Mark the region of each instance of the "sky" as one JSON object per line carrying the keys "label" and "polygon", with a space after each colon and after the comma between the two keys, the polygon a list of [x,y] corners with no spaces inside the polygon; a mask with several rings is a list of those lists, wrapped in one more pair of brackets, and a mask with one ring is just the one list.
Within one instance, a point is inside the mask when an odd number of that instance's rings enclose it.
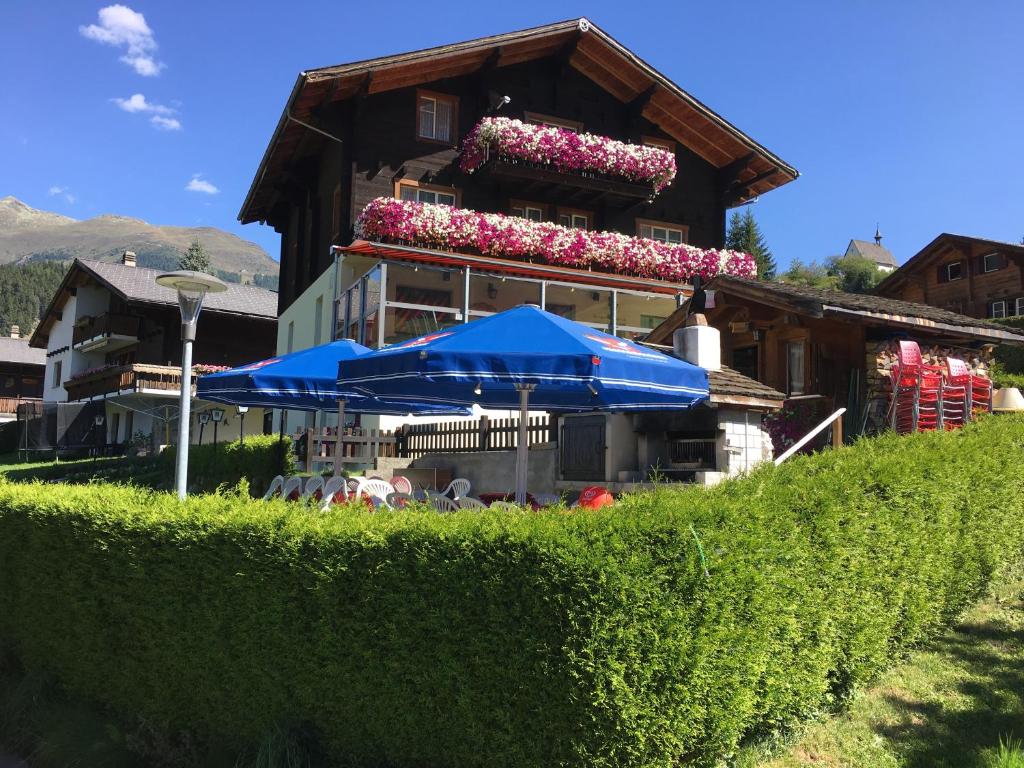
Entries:
{"label": "sky", "polygon": [[850,238],[871,239],[877,225],[900,263],[944,231],[1018,242],[1024,238],[1024,57],[1019,54],[1024,5],[1016,0],[960,2],[942,0],[771,2],[564,2],[468,3],[361,2],[125,0],[125,6],[79,0],[0,0],[0,197],[11,194],[31,205],[81,219],[112,212],[161,224],[220,227],[260,244],[276,259],[280,240],[270,227],[238,224],[236,216],[299,71],[585,16],[700,100],[802,172],[800,179],[761,197],[753,209],[780,266],[843,252]]}

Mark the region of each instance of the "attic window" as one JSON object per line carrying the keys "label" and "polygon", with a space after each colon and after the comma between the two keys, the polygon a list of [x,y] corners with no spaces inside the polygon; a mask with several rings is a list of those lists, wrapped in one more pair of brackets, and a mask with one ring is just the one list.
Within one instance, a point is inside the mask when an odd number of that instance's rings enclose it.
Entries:
{"label": "attic window", "polygon": [[1004,266],[1001,254],[997,253],[991,253],[983,256],[983,272],[986,273],[997,271]]}
{"label": "attic window", "polygon": [[433,141],[446,144],[453,144],[454,140],[457,117],[457,99],[453,96],[424,91],[417,91],[417,137],[424,140]]}
{"label": "attic window", "polygon": [[945,265],[945,273],[946,281],[954,281],[962,278],[962,263],[958,261]]}

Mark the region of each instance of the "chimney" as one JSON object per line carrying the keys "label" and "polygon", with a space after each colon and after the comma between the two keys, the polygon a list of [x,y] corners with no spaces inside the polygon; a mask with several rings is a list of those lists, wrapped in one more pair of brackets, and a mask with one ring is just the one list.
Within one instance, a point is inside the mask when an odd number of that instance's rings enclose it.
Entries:
{"label": "chimney", "polygon": [[685,327],[675,330],[673,334],[673,343],[674,355],[679,358],[710,371],[716,371],[721,369],[721,340],[719,330],[708,325],[705,317],[701,314],[695,314],[688,318]]}
{"label": "chimney", "polygon": [[122,255],[122,265],[130,267],[137,267],[136,258],[136,254],[132,251],[125,250]]}
{"label": "chimney", "polygon": [[10,335],[12,339],[21,339],[20,329],[19,325],[13,324],[10,330]]}

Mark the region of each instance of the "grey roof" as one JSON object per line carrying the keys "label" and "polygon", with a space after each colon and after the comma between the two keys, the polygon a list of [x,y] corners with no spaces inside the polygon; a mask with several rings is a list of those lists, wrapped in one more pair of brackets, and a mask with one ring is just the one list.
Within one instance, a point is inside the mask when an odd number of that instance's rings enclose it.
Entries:
{"label": "grey roof", "polygon": [[[114,263],[77,259],[77,263],[126,300],[131,301],[178,306],[175,291],[158,285],[155,280],[163,271]],[[276,318],[278,298],[276,293],[258,287],[227,282],[227,290],[221,293],[209,294],[204,301],[203,310],[268,318]]]}
{"label": "grey roof", "polygon": [[891,251],[883,246],[872,242],[853,239],[847,249],[847,254],[852,249],[856,251],[861,256],[877,264],[894,267],[898,266],[896,261]]}
{"label": "grey roof", "polygon": [[783,401],[787,398],[784,393],[746,376],[722,364],[720,370],[708,370],[709,389],[712,396],[718,395],[754,398],[764,400]]}
{"label": "grey roof", "polygon": [[0,337],[0,363],[8,363],[45,366],[46,356],[46,350],[30,347],[28,338],[22,338]]}

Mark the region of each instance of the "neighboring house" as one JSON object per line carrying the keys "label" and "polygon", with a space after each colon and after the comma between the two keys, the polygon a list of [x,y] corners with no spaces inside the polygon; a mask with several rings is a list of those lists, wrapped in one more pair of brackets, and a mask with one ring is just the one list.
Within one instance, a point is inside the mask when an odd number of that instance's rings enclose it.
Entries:
{"label": "neighboring house", "polygon": [[953,234],[942,233],[877,286],[874,291],[881,296],[923,303],[979,318],[1000,318],[1024,314],[1024,245]]}
{"label": "neighboring house", "polygon": [[46,360],[44,351],[30,347],[28,339],[21,337],[19,326],[13,325],[10,337],[0,337],[0,423],[14,420],[18,412],[18,407],[25,404],[34,404],[40,402],[43,394],[43,378]]}
{"label": "neighboring house", "polygon": [[[640,277],[626,269],[578,269],[536,259],[491,257],[425,243],[356,239],[355,223],[367,204],[379,197],[443,204],[579,229],[611,231],[667,243],[722,248],[728,209],[796,179],[796,170],[669,80],[585,18],[435,48],[303,72],[296,81],[239,214],[240,222],[269,222],[281,235],[279,354],[312,342],[329,270],[336,272],[329,338],[348,337],[375,348],[530,302],[597,328],[632,338],[643,336],[673,312],[690,290],[685,281]],[[667,149],[679,167],[675,181],[655,195],[654,186],[607,175],[562,171],[492,158],[470,174],[460,168],[459,144],[487,115],[585,132],[613,140]]]}
{"label": "neighboring house", "polygon": [[[722,276],[709,282],[708,322],[722,332],[723,364],[792,397],[819,395],[836,407],[848,407],[844,430],[848,435],[879,424],[878,410],[885,395],[882,374],[894,340],[915,339],[927,353],[942,359],[948,352],[964,358],[976,368],[985,369],[994,346],[1003,343],[1024,345],[1024,334],[1004,326],[930,306],[874,296]],[[685,305],[649,334],[648,343],[671,345],[674,331],[686,321]]]}
{"label": "neighboring house", "polygon": [[[31,337],[31,346],[45,350],[46,367],[43,397],[46,405],[65,404],[60,422],[65,424],[81,417],[84,423],[70,431],[76,436],[65,438],[63,428],[54,441],[61,448],[79,441],[121,446],[140,433],[158,445],[170,443],[174,434],[181,383],[180,315],[175,292],[155,284],[160,271],[136,267],[134,253],[126,252],[120,264],[75,259]],[[274,355],[277,294],[247,285],[229,284],[226,292],[207,295],[199,320],[193,355],[193,377],[205,368],[231,367]],[[218,429],[220,439],[237,438],[239,431],[237,414],[231,409]],[[263,431],[263,414],[255,410],[246,416],[246,433]],[[98,415],[104,416],[102,435],[89,426]],[[196,415],[214,405],[200,402],[194,408]],[[197,440],[201,431],[193,426],[192,435]],[[212,440],[212,424],[204,437]]]}
{"label": "neighboring house", "polygon": [[890,250],[881,245],[882,237],[880,231],[876,228],[874,243],[855,239],[851,240],[845,253],[844,257],[857,257],[873,262],[880,272],[890,273],[897,269],[898,265]]}

